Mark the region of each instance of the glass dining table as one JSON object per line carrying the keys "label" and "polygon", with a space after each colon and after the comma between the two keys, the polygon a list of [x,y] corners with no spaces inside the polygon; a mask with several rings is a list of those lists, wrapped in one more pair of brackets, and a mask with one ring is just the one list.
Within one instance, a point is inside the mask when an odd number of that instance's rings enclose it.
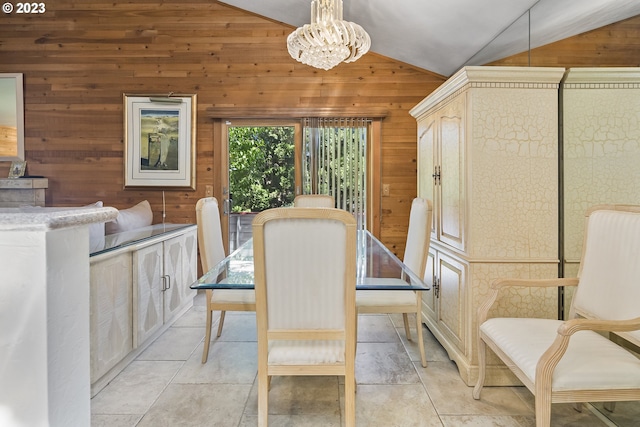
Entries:
{"label": "glass dining table", "polygon": [[[405,290],[426,291],[430,289],[430,285],[426,283],[405,265],[374,236],[368,231],[358,231],[357,242],[357,269],[356,290]],[[191,289],[254,289],[253,239],[249,240],[220,262],[191,285]]]}

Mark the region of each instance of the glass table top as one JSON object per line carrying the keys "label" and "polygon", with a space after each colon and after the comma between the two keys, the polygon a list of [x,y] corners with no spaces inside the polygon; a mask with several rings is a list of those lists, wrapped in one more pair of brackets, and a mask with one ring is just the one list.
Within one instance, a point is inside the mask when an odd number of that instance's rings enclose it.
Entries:
{"label": "glass table top", "polygon": [[[430,286],[424,282],[368,231],[359,231],[357,242],[357,271],[356,290],[429,290]],[[249,240],[244,244],[205,274],[196,282],[191,285],[191,289],[254,289],[253,241]]]}
{"label": "glass table top", "polygon": [[138,244],[165,233],[193,226],[193,224],[157,224],[139,228],[129,231],[106,235],[97,240],[90,242],[91,257],[134,244]]}

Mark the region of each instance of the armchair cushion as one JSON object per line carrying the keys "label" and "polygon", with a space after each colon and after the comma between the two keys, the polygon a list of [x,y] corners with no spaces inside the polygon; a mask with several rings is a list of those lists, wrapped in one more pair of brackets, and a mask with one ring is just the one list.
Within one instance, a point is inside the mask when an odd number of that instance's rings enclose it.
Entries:
{"label": "armchair cushion", "polygon": [[[580,390],[636,389],[640,383],[640,360],[625,349],[593,331],[579,331],[572,336],[567,351],[555,369],[552,379],[552,390],[557,391]],[[481,324],[480,331],[493,341],[526,376],[534,384],[535,378],[536,364],[544,352],[550,347],[557,335],[558,328],[563,322],[558,320],[525,318],[492,318]]]}

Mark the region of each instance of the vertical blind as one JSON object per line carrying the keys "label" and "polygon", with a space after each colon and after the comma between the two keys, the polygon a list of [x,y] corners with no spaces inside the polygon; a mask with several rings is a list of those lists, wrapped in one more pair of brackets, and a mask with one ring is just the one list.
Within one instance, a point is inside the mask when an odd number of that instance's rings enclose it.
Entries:
{"label": "vertical blind", "polygon": [[333,196],[336,202],[336,207],[349,211],[356,217],[359,229],[366,229],[367,154],[368,128],[371,121],[365,118],[305,118],[304,122],[303,139],[303,189],[301,194],[327,194]]}

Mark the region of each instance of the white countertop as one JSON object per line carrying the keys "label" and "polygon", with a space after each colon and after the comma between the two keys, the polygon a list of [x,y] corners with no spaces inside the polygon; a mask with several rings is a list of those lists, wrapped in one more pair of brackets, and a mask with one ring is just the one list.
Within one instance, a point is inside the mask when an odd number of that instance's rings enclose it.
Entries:
{"label": "white countertop", "polygon": [[116,218],[118,210],[112,207],[83,207],[79,208],[67,207],[24,207],[20,208],[0,208],[0,231],[25,230],[32,230],[30,231],[57,229],[82,225],[100,222],[105,222]]}

